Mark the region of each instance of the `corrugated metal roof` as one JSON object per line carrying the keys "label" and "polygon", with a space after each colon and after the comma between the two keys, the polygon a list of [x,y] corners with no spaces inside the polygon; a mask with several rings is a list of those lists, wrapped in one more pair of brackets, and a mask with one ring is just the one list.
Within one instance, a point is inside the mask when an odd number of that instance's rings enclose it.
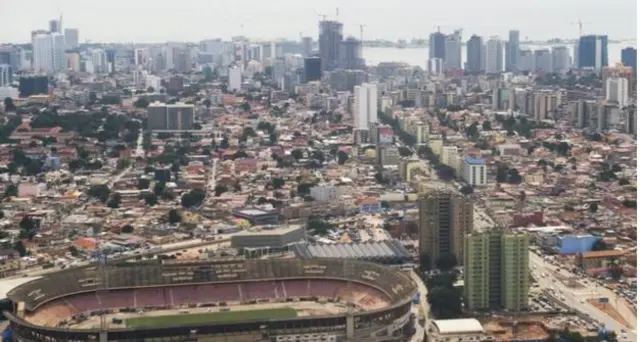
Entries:
{"label": "corrugated metal roof", "polygon": [[293,250],[299,258],[331,258],[354,259],[359,259],[392,263],[396,262],[398,263],[405,262],[411,259],[411,255],[406,250],[399,241],[392,241],[388,240],[381,241],[358,243],[319,244],[314,245],[300,244],[295,245]]}

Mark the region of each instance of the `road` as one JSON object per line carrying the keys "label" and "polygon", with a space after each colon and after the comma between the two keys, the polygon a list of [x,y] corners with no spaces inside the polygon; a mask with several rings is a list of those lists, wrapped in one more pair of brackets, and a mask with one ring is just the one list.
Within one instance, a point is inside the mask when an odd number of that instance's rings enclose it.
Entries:
{"label": "road", "polygon": [[137,141],[137,146],[134,155],[134,157],[144,157],[145,155],[145,153],[143,147],[143,135],[144,133],[142,129],[141,128]]}
{"label": "road", "polygon": [[[637,337],[636,328],[636,318],[623,301],[625,300],[617,296],[612,292],[607,289],[590,282],[580,289],[567,287],[557,276],[558,274],[564,279],[576,276],[564,270],[557,272],[557,267],[545,261],[535,253],[530,252],[530,265],[532,273],[542,288],[552,289],[565,298],[564,303],[579,312],[586,314],[604,325],[609,330],[614,330],[619,337],[623,335],[622,330],[626,331],[627,340],[635,341]],[[589,303],[587,299],[605,297],[609,298],[611,305],[615,307],[630,325],[630,328],[622,324]]]}
{"label": "road", "polygon": [[[418,324],[416,326],[416,333],[412,338],[411,342],[421,342],[425,336],[430,323],[429,315],[430,309],[429,305],[427,301],[427,290],[426,286],[415,271],[411,272],[411,276],[415,283],[417,284],[420,295],[420,303],[419,307],[425,318],[424,328]],[[421,315],[417,314],[415,315],[418,317]]]}
{"label": "road", "polygon": [[216,181],[217,167],[218,159],[212,159],[212,164],[210,176],[208,182],[208,187],[209,191],[213,192],[216,186]]}

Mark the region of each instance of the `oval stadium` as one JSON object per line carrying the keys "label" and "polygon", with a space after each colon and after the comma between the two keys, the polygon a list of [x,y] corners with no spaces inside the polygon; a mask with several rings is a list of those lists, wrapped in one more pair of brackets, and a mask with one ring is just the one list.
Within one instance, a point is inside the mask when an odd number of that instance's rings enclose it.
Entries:
{"label": "oval stadium", "polygon": [[13,304],[14,310],[6,313],[14,341],[30,342],[59,341],[231,341],[400,341],[402,328],[410,322],[411,301],[417,289],[411,278],[400,270],[362,261],[329,259],[301,260],[286,259],[246,260],[222,260],[125,263],[114,265],[71,269],[49,274],[21,285],[8,292],[7,297]]}

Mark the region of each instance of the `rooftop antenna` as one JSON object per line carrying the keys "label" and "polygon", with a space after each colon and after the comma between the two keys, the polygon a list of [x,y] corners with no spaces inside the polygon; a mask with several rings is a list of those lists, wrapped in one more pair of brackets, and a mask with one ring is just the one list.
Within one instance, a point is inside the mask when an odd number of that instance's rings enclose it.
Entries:
{"label": "rooftop antenna", "polygon": [[365,25],[362,24],[358,26],[360,26],[360,41],[363,42],[363,30]]}

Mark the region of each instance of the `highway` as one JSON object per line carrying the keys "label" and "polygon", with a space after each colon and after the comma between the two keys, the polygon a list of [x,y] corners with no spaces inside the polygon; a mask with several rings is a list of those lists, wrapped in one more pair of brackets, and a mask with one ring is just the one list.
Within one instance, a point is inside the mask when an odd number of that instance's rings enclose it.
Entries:
{"label": "highway", "polygon": [[[549,263],[533,252],[530,252],[530,267],[533,275],[539,283],[541,288],[553,289],[559,298],[567,305],[577,311],[585,314],[596,320],[602,324],[609,330],[615,331],[620,341],[626,340],[633,341],[637,340],[636,325],[636,318],[623,301],[625,300],[617,296],[612,292],[601,286],[597,286],[595,282],[590,281],[586,284],[582,283],[585,288],[570,288],[560,280],[576,276],[563,269],[559,273],[555,270],[559,267]],[[615,307],[630,325],[630,327],[623,324],[617,321],[599,309],[589,303],[587,299],[607,297],[611,305]],[[621,333],[624,329],[627,333]],[[558,274],[563,278],[556,277]],[[626,335],[626,339],[621,337]]]}

